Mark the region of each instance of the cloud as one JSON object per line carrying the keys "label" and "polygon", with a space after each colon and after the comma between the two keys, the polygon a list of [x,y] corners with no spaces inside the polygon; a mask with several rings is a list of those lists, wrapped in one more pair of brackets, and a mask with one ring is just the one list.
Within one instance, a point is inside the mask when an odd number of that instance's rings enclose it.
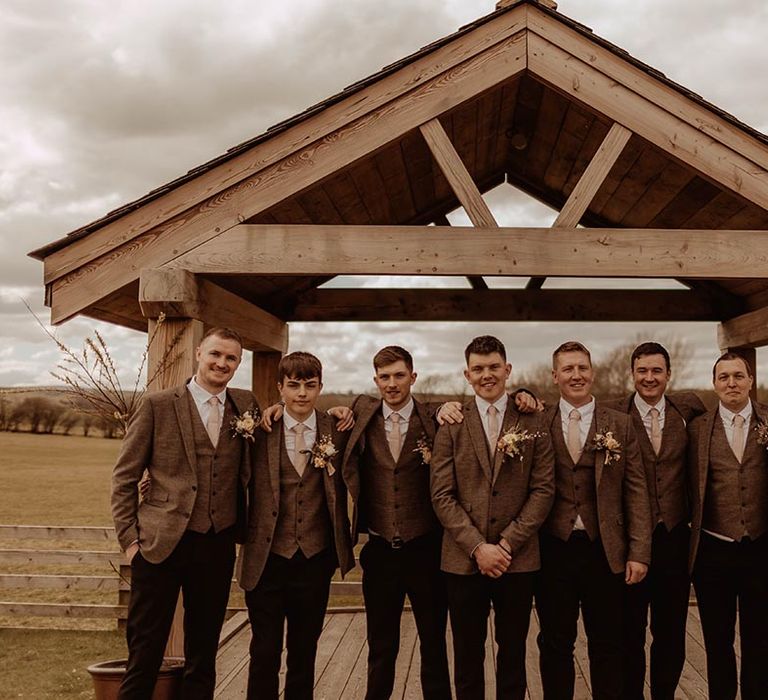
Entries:
{"label": "cloud", "polygon": [[[256,3],[237,0],[217,4],[195,0],[134,0],[130,3],[106,3],[96,0],[5,0],[0,6],[0,121],[5,126],[0,134],[0,333],[3,348],[0,384],[48,383],[47,372],[57,355],[18,297],[24,297],[45,320],[41,264],[26,257],[26,252],[51,241],[162,184],[442,36],[493,10],[494,0],[358,0],[293,0],[289,3]],[[762,0],[695,0],[630,2],[597,0],[560,0],[560,10],[755,127],[768,131],[768,83],[756,67],[765,63],[768,7]],[[291,345],[316,351],[327,366],[328,386],[370,387],[370,356],[385,343],[399,343],[413,349],[421,375],[461,370],[463,345],[474,335],[491,331],[506,341],[518,370],[538,362],[565,337],[579,336],[599,353],[638,331],[618,324],[294,324]],[[556,213],[507,186],[490,193],[488,201],[501,225],[549,226]],[[96,327],[102,329],[127,375],[140,357],[144,335],[77,318],[57,331],[75,346]],[[715,350],[713,324],[690,324],[684,330],[697,349],[703,377]],[[402,279],[363,279],[365,285],[398,285]],[[423,286],[457,284],[457,279],[418,280]],[[493,279],[492,286],[520,286],[520,279]],[[464,211],[450,215],[453,225],[468,225]],[[669,328],[659,324],[641,327],[650,335]],[[238,374],[238,383],[248,384],[247,364]],[[362,280],[334,280],[336,286]]]}

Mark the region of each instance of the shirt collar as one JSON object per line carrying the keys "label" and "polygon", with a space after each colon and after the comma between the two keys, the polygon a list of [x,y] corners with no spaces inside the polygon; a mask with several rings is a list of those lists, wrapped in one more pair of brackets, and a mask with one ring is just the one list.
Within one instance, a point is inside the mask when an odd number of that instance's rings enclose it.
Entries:
{"label": "shirt collar", "polygon": [[664,395],[654,406],[648,403],[635,391],[634,398],[634,403],[642,418],[645,418],[652,408],[656,408],[659,412],[660,417],[664,415],[666,402]]}
{"label": "shirt collar", "polygon": [[568,419],[571,411],[575,409],[579,411],[582,423],[591,422],[595,407],[595,401],[594,397],[591,397],[590,402],[583,406],[577,408],[573,406],[563,398],[561,396],[559,406],[561,414],[564,420]]}
{"label": "shirt collar", "polygon": [[207,402],[211,397],[216,396],[223,405],[226,398],[226,386],[222,391],[217,394],[212,394],[198,384],[194,375],[187,385],[188,389],[196,403],[201,405]]}
{"label": "shirt collar", "polygon": [[294,426],[301,422],[305,425],[307,430],[312,431],[316,431],[317,422],[316,411],[314,411],[303,421],[299,421],[292,417],[286,409],[283,415],[283,420],[286,431],[292,430]]}
{"label": "shirt collar", "polygon": [[386,402],[382,401],[382,412],[385,420],[389,418],[392,413],[398,413],[400,417],[403,421],[409,421],[414,407],[413,397],[409,397],[408,401],[404,406],[399,409],[395,410],[388,406]]}
{"label": "shirt collar", "polygon": [[734,419],[736,415],[740,415],[744,418],[745,424],[749,424],[752,412],[752,405],[751,401],[748,401],[745,407],[737,413],[732,412],[721,403],[719,403],[719,413],[723,422],[727,425],[732,425]]}
{"label": "shirt collar", "polygon": [[477,395],[475,397],[476,405],[481,415],[485,415],[491,405],[494,405],[497,409],[500,415],[504,415],[506,411],[508,400],[508,396],[505,390],[500,398],[499,398],[492,404],[486,400]]}

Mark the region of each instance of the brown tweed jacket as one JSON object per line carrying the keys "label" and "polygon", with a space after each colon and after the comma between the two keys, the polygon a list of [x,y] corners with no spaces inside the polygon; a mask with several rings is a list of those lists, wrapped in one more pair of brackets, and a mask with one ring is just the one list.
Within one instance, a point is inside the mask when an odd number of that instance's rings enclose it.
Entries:
{"label": "brown tweed jacket", "polygon": [[[382,400],[365,395],[361,395],[356,398],[351,407],[355,416],[355,424],[351,430],[342,461],[342,474],[353,503],[352,525],[353,541],[357,542],[359,532],[366,531],[369,515],[365,512],[366,494],[362,493],[365,486],[360,470],[361,454],[365,448],[366,432],[373,419],[381,412]],[[434,415],[440,403],[423,403],[414,399],[414,412],[421,421],[429,445],[433,444],[436,430]],[[424,500],[421,494],[398,493],[405,504],[417,503]],[[421,457],[404,451],[400,458],[401,464],[411,459],[421,467]],[[428,473],[425,472],[424,496],[429,503],[429,484]]]}
{"label": "brown tweed jacket", "polygon": [[[283,430],[282,419],[274,422],[272,431],[265,435],[261,435],[252,451],[252,472],[248,487],[249,506],[248,533],[240,552],[237,567],[238,580],[242,588],[249,591],[257,585],[269,555],[277,522],[280,505],[280,453]],[[341,455],[345,448],[346,435],[335,430],[335,420],[317,410],[317,436],[330,435],[338,452],[334,460],[335,471],[333,476],[323,469],[323,479],[326,501],[332,525],[336,559],[343,575],[354,567],[354,555],[352,549],[349,522],[347,514],[347,494],[339,468]]]}
{"label": "brown tweed jacket", "polygon": [[[112,514],[119,543],[124,550],[135,540],[140,540],[142,557],[153,563],[160,563],[172,552],[187,527],[195,503],[197,484],[196,455],[187,385],[145,395],[130,422],[112,477]],[[240,414],[258,405],[250,390],[228,389],[227,394]],[[222,426],[221,440],[238,440],[241,444],[238,464],[232,465],[245,479],[248,472],[246,440],[232,435],[227,426]],[[151,478],[151,496],[139,504],[137,485],[146,468]],[[243,501],[239,510],[245,510]]]}
{"label": "brown tweed jacket", "polygon": [[484,430],[474,396],[463,405],[465,420],[459,425],[443,425],[437,432],[431,463],[431,486],[433,507],[444,528],[441,568],[446,572],[458,574],[472,574],[478,571],[471,554],[479,543],[498,543],[502,537],[507,540],[512,550],[512,561],[508,572],[529,572],[541,567],[537,532],[547,516],[554,497],[554,456],[550,438],[542,427],[540,414],[520,414],[510,397],[502,424],[501,435],[512,428],[538,435],[523,446],[523,460],[508,456],[497,450],[491,460]]}
{"label": "brown tweed jacket", "polygon": [[[612,432],[621,445],[621,457],[606,466],[605,461],[606,454],[601,451],[594,451],[594,462],[596,486],[598,524],[600,535],[610,568],[615,573],[623,572],[628,560],[649,564],[651,553],[651,537],[652,529],[650,505],[641,455],[634,429],[628,415],[607,408],[598,401],[593,418],[596,433]],[[563,435],[559,403],[546,410],[544,414],[545,429],[550,432],[557,430]],[[573,469],[573,463],[558,458],[557,469]],[[595,448],[585,445],[585,450]]]}
{"label": "brown tweed jacket", "polygon": [[658,456],[654,451],[641,417],[634,402],[635,392],[619,400],[601,402],[603,406],[626,413],[631,417],[642,455],[652,513],[652,524],[662,521],[668,531],[680,523],[690,521],[687,482],[687,450],[688,438],[686,426],[693,418],[707,411],[699,396],[691,392],[679,392],[665,396],[665,420],[660,451]]}
{"label": "brown tweed jacket", "polygon": [[[719,405],[693,421],[688,427],[689,435],[688,464],[689,490],[691,505],[691,537],[689,559],[689,570],[692,571],[700,540],[705,498],[709,474],[712,433],[719,418]],[[742,474],[743,483],[751,497],[768,510],[768,491],[765,487],[766,481],[763,474],[752,474],[747,470]],[[752,401],[753,412],[747,436],[747,446],[754,448],[757,439],[756,428],[758,422],[768,425],[768,406]],[[768,470],[768,451],[761,445],[759,448],[764,470]],[[753,482],[749,480],[751,476],[757,477]]]}

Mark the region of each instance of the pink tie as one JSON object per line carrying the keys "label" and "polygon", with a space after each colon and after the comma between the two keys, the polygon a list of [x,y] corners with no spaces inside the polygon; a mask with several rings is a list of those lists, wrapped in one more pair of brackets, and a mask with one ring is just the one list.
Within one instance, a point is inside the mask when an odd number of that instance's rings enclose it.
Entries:
{"label": "pink tie", "polygon": [[401,416],[396,412],[390,413],[391,429],[388,438],[388,440],[390,451],[395,462],[397,462],[399,458],[402,446],[401,445]]}
{"label": "pink tie", "polygon": [[221,419],[219,411],[219,397],[213,396],[206,401],[210,405],[206,426],[206,430],[214,447],[217,447],[218,442],[221,429]]}
{"label": "pink tie", "polygon": [[655,453],[658,455],[660,451],[662,438],[659,417],[659,410],[655,407],[650,409],[651,423],[651,433],[650,440]]}
{"label": "pink tie", "polygon": [[496,406],[490,405],[487,410],[488,420],[488,435],[487,437],[492,460],[496,452],[496,451],[500,428],[499,427],[499,412]]}
{"label": "pink tie", "polygon": [[732,447],[734,454],[739,462],[740,464],[742,461],[745,448],[745,441],[744,428],[745,420],[743,416],[737,414],[733,420],[733,434]]}
{"label": "pink tie", "polygon": [[293,464],[299,476],[303,476],[307,462],[306,445],[304,435],[307,426],[302,423],[297,423],[293,428],[295,435],[293,458]]}
{"label": "pink tie", "polygon": [[581,413],[577,409],[573,409],[570,413],[567,434],[567,445],[569,453],[574,464],[578,462],[580,458],[582,450],[580,432]]}

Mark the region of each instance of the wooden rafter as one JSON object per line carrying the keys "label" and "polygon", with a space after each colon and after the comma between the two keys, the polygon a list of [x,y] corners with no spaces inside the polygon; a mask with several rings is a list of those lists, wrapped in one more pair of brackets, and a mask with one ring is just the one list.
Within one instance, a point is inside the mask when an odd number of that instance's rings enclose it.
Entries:
{"label": "wooden rafter", "polygon": [[319,289],[302,296],[294,308],[286,313],[286,321],[569,321],[580,320],[626,322],[653,321],[716,321],[733,314],[734,308],[724,308],[715,301],[700,294],[683,290],[618,290],[612,293],[601,290],[530,290],[512,289],[476,290],[438,289]]}
{"label": "wooden rafter", "polygon": [[[554,228],[574,228],[578,225],[600,187],[631,137],[632,133],[618,123],[614,123],[568,198],[552,226]],[[527,284],[527,289],[540,289],[543,284],[545,277],[532,277]]]}
{"label": "wooden rafter", "polygon": [[768,277],[768,245],[768,231],[717,231],[630,229],[579,229],[427,227],[388,226],[313,226],[241,225],[220,239],[214,239],[167,264],[171,267],[212,274],[314,275],[328,273],[331,260],[334,274],[450,275],[610,277],[717,279],[744,279]]}
{"label": "wooden rafter", "polygon": [[768,306],[730,319],[721,323],[718,328],[718,346],[722,349],[746,347],[757,347],[768,344]]}
{"label": "wooden rafter", "polygon": [[[439,120],[434,119],[420,126],[420,130],[436,162],[468,216],[474,226],[491,228],[499,226],[493,215]],[[481,277],[471,276],[469,280],[474,289],[488,289],[487,284]]]}

